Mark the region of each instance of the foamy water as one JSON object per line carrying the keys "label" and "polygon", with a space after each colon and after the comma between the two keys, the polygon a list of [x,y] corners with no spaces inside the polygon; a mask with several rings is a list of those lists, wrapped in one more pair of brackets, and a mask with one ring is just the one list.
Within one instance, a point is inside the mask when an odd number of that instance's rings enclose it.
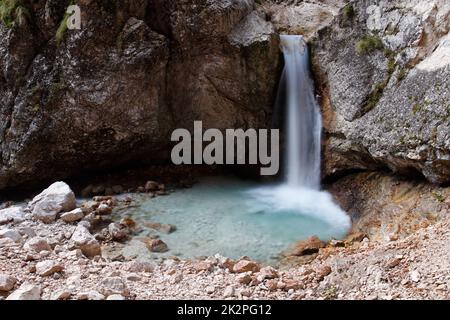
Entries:
{"label": "foamy water", "polygon": [[345,233],[351,228],[351,222],[350,218],[333,200],[330,194],[325,191],[321,191],[300,187],[293,187],[287,184],[274,186],[265,186],[250,190],[249,194],[263,203],[274,211],[285,211],[294,212],[300,215],[308,216],[315,219],[321,220],[325,222],[338,233]]}
{"label": "foamy water", "polygon": [[178,190],[165,197],[158,197],[144,202],[132,214],[136,219],[176,225],[177,230],[170,234],[160,234],[161,239],[168,244],[170,251],[156,256],[175,255],[186,258],[218,254],[234,258],[245,255],[257,260],[270,263],[276,261],[278,254],[297,241],[315,235],[325,241],[333,238],[338,239],[344,236],[349,226],[349,218],[331,200],[329,193],[307,190],[294,190],[285,186],[268,185],[263,187],[255,183],[233,178],[215,178],[204,179],[189,189]]}

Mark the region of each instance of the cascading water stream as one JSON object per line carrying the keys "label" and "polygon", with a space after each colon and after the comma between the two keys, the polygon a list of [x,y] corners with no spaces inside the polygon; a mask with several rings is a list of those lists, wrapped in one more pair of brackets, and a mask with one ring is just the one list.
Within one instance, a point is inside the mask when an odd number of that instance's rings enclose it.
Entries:
{"label": "cascading water stream", "polygon": [[320,186],[320,145],[322,124],[318,105],[314,96],[314,90],[312,81],[309,75],[309,68],[308,49],[306,44],[301,36],[285,35],[281,35],[281,47],[284,55],[285,63],[282,80],[286,85],[287,122],[288,142],[286,168],[288,185],[292,187],[303,187],[318,190]]}
{"label": "cascading water stream", "polygon": [[[286,110],[287,139],[286,162],[286,181],[278,185],[262,185],[231,179],[204,179],[191,189],[179,190],[169,197],[159,197],[146,201],[133,213],[134,217],[150,218],[154,221],[171,224],[177,226],[177,231],[170,234],[159,234],[160,238],[167,243],[170,249],[165,255],[180,255],[187,258],[203,255],[213,255],[217,253],[234,258],[245,255],[261,261],[275,261],[280,252],[296,241],[315,235],[324,240],[343,237],[351,225],[349,216],[334,203],[330,194],[320,190],[320,151],[321,119],[319,107],[315,99],[313,83],[309,75],[308,47],[300,36],[281,36],[281,46],[285,59],[285,67],[280,85],[278,106]],[[143,248],[143,256],[148,256],[148,248]]]}
{"label": "cascading water stream", "polygon": [[281,35],[281,49],[284,55],[285,65],[280,83],[277,105],[284,107],[286,113],[287,139],[286,162],[286,182],[276,187],[262,187],[253,191],[254,196],[271,207],[273,211],[283,215],[287,212],[311,217],[326,222],[338,233],[345,234],[351,226],[351,222],[347,214],[334,203],[330,194],[320,190],[321,140],[322,121],[319,106],[315,98],[313,82],[309,73],[309,57],[308,48],[302,36],[292,35]]}

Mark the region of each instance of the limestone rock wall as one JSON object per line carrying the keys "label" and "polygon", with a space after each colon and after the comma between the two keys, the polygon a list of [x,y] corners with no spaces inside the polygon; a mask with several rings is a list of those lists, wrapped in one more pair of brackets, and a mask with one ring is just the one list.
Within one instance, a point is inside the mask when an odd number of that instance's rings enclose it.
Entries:
{"label": "limestone rock wall", "polygon": [[171,130],[180,127],[192,128],[192,120],[203,120],[205,127],[265,127],[270,122],[273,99],[279,75],[279,63],[278,36],[262,14],[256,13],[254,0],[209,1],[203,0],[164,1],[158,0],[122,1],[77,1],[81,9],[82,30],[64,30],[64,13],[70,1],[42,0],[38,1],[18,0],[15,8],[0,27],[0,189],[46,180],[53,180],[93,169],[106,168],[136,161],[155,163],[168,160]]}

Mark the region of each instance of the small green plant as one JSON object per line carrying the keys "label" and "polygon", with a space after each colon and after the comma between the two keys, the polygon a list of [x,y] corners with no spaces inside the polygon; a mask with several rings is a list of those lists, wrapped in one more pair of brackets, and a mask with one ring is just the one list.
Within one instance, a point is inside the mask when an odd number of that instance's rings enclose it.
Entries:
{"label": "small green plant", "polygon": [[356,43],[355,48],[356,52],[361,55],[366,55],[370,54],[374,51],[383,49],[383,44],[380,38],[376,36],[369,35],[365,35]]}
{"label": "small green plant", "polygon": [[64,90],[67,88],[66,84],[63,79],[60,78],[58,81],[52,83],[49,88],[49,96],[52,97],[56,96],[58,93],[59,92]]}
{"label": "small green plant", "polygon": [[[55,35],[56,41],[58,45],[60,44],[63,39],[65,34],[68,29],[68,25],[67,23],[70,16],[66,9],[65,13],[61,22],[60,23]],[[69,3],[69,7],[71,5],[73,5],[77,2],[75,0],[71,0]]]}
{"label": "small green plant", "polygon": [[337,294],[337,288],[333,286],[329,286],[324,292],[324,298],[327,300],[336,299],[338,295]]}
{"label": "small green plant", "polygon": [[384,82],[377,83],[374,87],[374,88],[367,98],[363,106],[362,110],[363,114],[364,114],[370,111],[374,108],[375,108],[378,103],[383,95],[383,93],[388,81],[382,81]]}
{"label": "small green plant", "polygon": [[124,46],[124,36],[122,32],[117,36],[116,41],[116,46],[117,50],[121,56],[122,52],[123,54]]}
{"label": "small green plant", "polygon": [[13,27],[17,25],[21,26],[25,23],[27,19],[32,19],[29,11],[23,4],[20,0],[0,0],[0,22],[9,28]]}
{"label": "small green plant", "polygon": [[414,105],[412,109],[413,113],[414,114],[415,114],[421,111],[422,109],[422,105],[418,103]]}
{"label": "small green plant", "polygon": [[397,75],[397,79],[399,82],[403,80],[406,77],[407,73],[406,69],[404,67],[402,70],[401,68]]}
{"label": "small green plant", "polygon": [[32,93],[32,95],[34,95],[40,91],[41,89],[40,85],[39,84],[35,84],[37,85],[33,86],[31,91]]}
{"label": "small green plant", "polygon": [[348,21],[353,19],[355,15],[355,11],[353,5],[349,3],[345,5],[342,12],[343,12],[343,17],[345,21]]}
{"label": "small green plant", "polygon": [[390,75],[395,71],[396,65],[395,60],[391,59],[390,60],[389,58],[387,67],[387,71]]}
{"label": "small green plant", "polygon": [[441,194],[437,192],[433,192],[432,194],[435,199],[439,202],[443,203],[445,201],[445,197]]}
{"label": "small green plant", "polygon": [[66,12],[56,32],[56,34],[55,36],[57,44],[60,44],[63,39],[66,32],[68,28],[67,23],[69,16],[70,15]]}

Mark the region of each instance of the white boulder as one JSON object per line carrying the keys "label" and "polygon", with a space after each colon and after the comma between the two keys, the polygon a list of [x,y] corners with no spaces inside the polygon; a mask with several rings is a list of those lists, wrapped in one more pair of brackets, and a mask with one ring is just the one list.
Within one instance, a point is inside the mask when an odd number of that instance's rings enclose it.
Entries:
{"label": "white boulder", "polygon": [[76,201],[74,193],[66,183],[62,182],[55,182],[35,197],[33,199],[29,204],[33,217],[45,223],[51,223],[55,221],[59,212],[67,212],[76,209]]}
{"label": "white boulder", "polygon": [[16,290],[5,299],[8,300],[40,300],[41,298],[41,288],[32,284],[25,282]]}
{"label": "white boulder", "polygon": [[22,238],[19,232],[13,229],[1,229],[0,232],[0,238],[8,238],[15,242],[19,242]]}
{"label": "white boulder", "polygon": [[57,272],[61,272],[63,270],[63,266],[59,263],[57,261],[51,260],[46,260],[44,261],[38,262],[36,265],[36,273],[41,276],[49,276]]}
{"label": "white boulder", "polygon": [[15,223],[20,223],[24,221],[25,220],[24,213],[22,208],[18,206],[13,206],[8,208],[0,210],[0,225],[12,222]]}

